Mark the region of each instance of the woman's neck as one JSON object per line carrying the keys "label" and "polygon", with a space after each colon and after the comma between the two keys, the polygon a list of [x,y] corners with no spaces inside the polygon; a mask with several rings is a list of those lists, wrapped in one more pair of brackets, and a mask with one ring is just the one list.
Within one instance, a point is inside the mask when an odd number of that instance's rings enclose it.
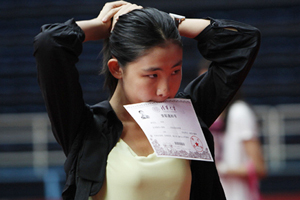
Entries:
{"label": "woman's neck", "polygon": [[124,97],[124,94],[123,96],[121,91],[120,93],[119,86],[117,86],[117,87],[109,102],[117,116],[122,122],[125,122],[134,121],[134,120],[131,116],[126,110],[123,105],[129,104]]}

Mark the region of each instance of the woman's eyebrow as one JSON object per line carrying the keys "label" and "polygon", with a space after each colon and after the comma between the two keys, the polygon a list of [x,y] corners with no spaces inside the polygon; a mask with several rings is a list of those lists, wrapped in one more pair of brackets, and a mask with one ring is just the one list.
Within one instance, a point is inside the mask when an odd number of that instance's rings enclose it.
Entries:
{"label": "woman's eyebrow", "polygon": [[142,70],[148,72],[156,71],[160,71],[163,69],[159,67],[149,67]]}
{"label": "woman's eyebrow", "polygon": [[[155,71],[160,71],[164,70],[160,67],[148,67],[150,68],[143,69],[143,71],[148,71],[146,72]],[[172,66],[172,68],[182,65],[182,60],[180,60],[180,61],[176,63],[176,64]]]}
{"label": "woman's eyebrow", "polygon": [[181,60],[175,64],[172,68],[182,65],[183,61],[182,63],[182,60]]}

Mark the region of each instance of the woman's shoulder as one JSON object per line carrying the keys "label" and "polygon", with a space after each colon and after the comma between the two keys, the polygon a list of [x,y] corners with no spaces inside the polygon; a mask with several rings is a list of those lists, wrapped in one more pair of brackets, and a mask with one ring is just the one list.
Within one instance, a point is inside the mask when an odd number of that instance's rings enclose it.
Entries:
{"label": "woman's shoulder", "polygon": [[107,123],[107,122],[114,125],[115,126],[119,126],[119,124],[122,124],[120,120],[118,118],[111,105],[108,100],[104,100],[94,105],[90,106],[89,107],[92,113],[94,120],[95,123],[99,125],[100,124]]}
{"label": "woman's shoulder", "polygon": [[103,100],[105,101],[102,101],[96,104],[92,105],[89,106],[89,107],[94,114],[95,114],[102,115],[100,114],[106,115],[110,112],[113,111],[113,110],[108,100]]}

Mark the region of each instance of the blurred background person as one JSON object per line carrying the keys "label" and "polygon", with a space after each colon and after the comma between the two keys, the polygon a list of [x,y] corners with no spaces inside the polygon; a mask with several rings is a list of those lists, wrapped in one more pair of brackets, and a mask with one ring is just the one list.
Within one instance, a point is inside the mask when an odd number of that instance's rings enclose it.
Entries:
{"label": "blurred background person", "polygon": [[[241,91],[239,91],[223,112],[210,128],[211,131],[214,136],[215,148],[215,156],[217,167],[227,200],[260,200],[259,181],[266,176],[267,171],[263,157],[261,145],[258,137],[259,131],[256,117],[254,112],[250,105],[242,98]],[[199,74],[203,74],[209,69],[210,61],[204,60],[199,63]]]}

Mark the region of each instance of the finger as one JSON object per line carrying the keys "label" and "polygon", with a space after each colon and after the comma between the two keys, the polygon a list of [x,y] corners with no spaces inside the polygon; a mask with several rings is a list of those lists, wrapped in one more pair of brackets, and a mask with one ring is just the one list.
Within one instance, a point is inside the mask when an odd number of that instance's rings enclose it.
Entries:
{"label": "finger", "polygon": [[118,21],[119,17],[120,16],[130,12],[133,10],[137,9],[141,9],[144,7],[140,6],[139,6],[135,4],[129,4],[131,3],[127,4],[121,7],[121,9],[114,15],[113,20],[111,32],[114,28],[114,26],[117,21]]}
{"label": "finger", "polygon": [[135,4],[129,4],[131,3],[127,4],[121,7],[121,8],[115,15],[115,19],[118,19],[119,17],[120,16],[128,13],[136,9],[141,9],[144,7],[140,6],[139,6]]}
{"label": "finger", "polygon": [[113,8],[118,7],[123,5],[128,4],[128,2],[121,0],[119,1],[110,2],[106,3],[104,7]]}
{"label": "finger", "polygon": [[115,8],[111,9],[103,16],[102,21],[104,23],[105,23],[112,19],[117,12],[122,8],[120,7]]}
{"label": "finger", "polygon": [[102,16],[102,19],[100,19],[104,22],[107,22],[108,20],[108,19],[112,18],[115,13],[115,9],[117,8],[121,8],[121,6],[125,5],[129,2],[123,1],[118,1],[114,2],[110,2],[105,4],[99,16]]}

